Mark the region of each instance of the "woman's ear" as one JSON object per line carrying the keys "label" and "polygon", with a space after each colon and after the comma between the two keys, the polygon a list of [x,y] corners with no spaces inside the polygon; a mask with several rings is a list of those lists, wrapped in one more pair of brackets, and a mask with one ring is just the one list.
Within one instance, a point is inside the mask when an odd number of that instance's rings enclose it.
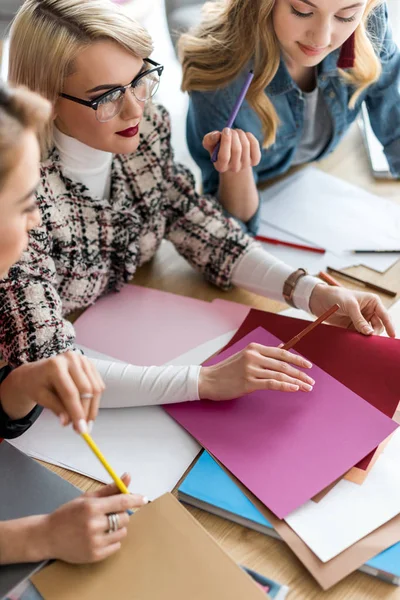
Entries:
{"label": "woman's ear", "polygon": [[344,69],[353,68],[355,63],[355,32],[346,40],[342,46],[340,55],[337,64],[338,68]]}

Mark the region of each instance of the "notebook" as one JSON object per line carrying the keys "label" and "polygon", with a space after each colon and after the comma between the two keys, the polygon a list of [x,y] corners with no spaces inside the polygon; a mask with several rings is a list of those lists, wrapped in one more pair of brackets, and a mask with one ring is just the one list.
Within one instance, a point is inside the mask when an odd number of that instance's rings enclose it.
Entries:
{"label": "notebook", "polygon": [[[53,511],[61,505],[79,496],[81,491],[62,479],[57,475],[22,453],[6,442],[1,442],[0,447],[0,480],[1,484],[0,521],[14,519],[34,515],[49,513]],[[29,577],[39,568],[45,564],[44,562],[15,565],[8,565],[0,566],[0,598],[2,598],[12,590],[16,585]]]}
{"label": "notebook", "polygon": [[[280,539],[279,535],[268,521],[257,509],[233,481],[205,450],[183,481],[178,490],[178,497],[181,501],[269,536]],[[377,555],[362,566],[359,570],[370,575],[374,576],[396,585],[400,585],[400,542]]]}
{"label": "notebook", "polygon": [[191,515],[179,503],[172,495],[168,493],[142,508],[131,517],[127,535],[120,551],[102,562],[89,565],[72,565],[57,561],[34,576],[32,582],[46,600],[107,600],[111,598],[131,600],[234,600],[265,600],[265,593],[222,549]]}

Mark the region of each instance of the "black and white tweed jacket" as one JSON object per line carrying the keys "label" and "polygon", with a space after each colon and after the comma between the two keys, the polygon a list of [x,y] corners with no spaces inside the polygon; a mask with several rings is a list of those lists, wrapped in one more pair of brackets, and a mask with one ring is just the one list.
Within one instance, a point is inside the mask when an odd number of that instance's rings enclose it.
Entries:
{"label": "black and white tweed jacket", "polygon": [[19,263],[12,267],[7,278],[0,281],[0,351],[7,362],[12,365],[38,360],[70,349],[74,343],[74,328],[63,316],[74,310],[94,303],[101,295],[118,290],[133,277],[137,268],[153,257],[164,238],[170,240],[185,259],[211,282],[224,289],[229,288],[234,266],[253,242],[232,219],[225,219],[215,198],[197,195],[192,174],[184,167],[174,162],[171,146],[169,115],[163,107],[149,104],[141,124],[139,148],[134,155],[116,155],[113,160],[110,199],[92,198],[84,185],[73,182],[63,175],[58,154],[55,149],[43,165],[37,198],[42,217],[42,225],[30,233],[29,246]]}

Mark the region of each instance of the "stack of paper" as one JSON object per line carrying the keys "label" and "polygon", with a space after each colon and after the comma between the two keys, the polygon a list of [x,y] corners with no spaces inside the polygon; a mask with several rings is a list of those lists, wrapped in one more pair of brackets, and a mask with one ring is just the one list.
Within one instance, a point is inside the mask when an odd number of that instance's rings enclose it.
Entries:
{"label": "stack of paper", "polygon": [[266,249],[279,258],[292,265],[305,267],[313,274],[328,267],[341,268],[362,264],[380,272],[386,271],[399,258],[399,254],[352,254],[351,250],[399,250],[400,230],[400,206],[389,200],[375,196],[355,186],[312,167],[308,167],[263,192],[262,197],[260,235],[291,242],[321,247],[328,251],[324,255],[273,245],[266,245]]}
{"label": "stack of paper", "polygon": [[[381,443],[397,428],[397,424],[320,368],[314,365],[312,373],[316,383],[312,392],[283,395],[275,391],[258,391],[225,403],[208,402],[168,405],[164,409],[193,435],[198,441],[222,462],[253,493],[280,518],[284,517],[335,481]],[[282,341],[264,329],[257,328],[206,364],[214,364],[245,348],[251,342],[277,347]]]}
{"label": "stack of paper", "polygon": [[[327,463],[323,456],[325,451],[334,454],[334,461],[352,449],[345,431],[351,420],[346,415],[342,430],[338,428],[336,448],[329,446],[337,415],[333,417],[316,412],[312,404],[314,392],[298,397],[298,406],[293,406],[291,398],[281,398],[281,404],[273,409],[282,412],[287,408],[287,416],[283,423],[276,421],[276,413],[271,411],[263,418],[274,395],[269,392],[264,397],[264,406],[260,409],[261,399],[250,395],[233,403],[223,410],[205,405],[195,414],[188,405],[167,407],[171,414],[202,442],[229,470],[232,478],[261,514],[257,517],[251,516],[261,524],[263,518],[272,523],[277,532],[290,546],[322,586],[326,589],[381,552],[382,557],[375,560],[385,565],[383,549],[400,541],[400,479],[398,473],[400,454],[400,432],[388,417],[389,427],[394,433],[387,441],[385,449],[377,458],[362,486],[343,480],[332,486],[317,503],[312,498],[312,491],[308,489],[308,501],[300,503],[299,491],[326,472],[333,465]],[[337,361],[332,370],[352,356],[351,373],[342,368],[340,374],[360,388],[357,376],[358,362],[364,365],[363,377],[371,384],[368,360],[368,349],[376,368],[375,402],[368,402],[392,417],[398,403],[395,362],[389,368],[387,386],[383,383],[386,379],[386,358],[400,351],[399,341],[382,338],[366,338],[328,326],[322,326],[302,341],[302,353],[322,364],[330,349]],[[231,353],[238,349],[237,340],[244,345],[249,341],[248,332],[257,323],[264,324],[269,321],[272,329],[283,331],[285,317],[252,311],[229,345]],[[318,439],[319,431],[329,425],[322,440],[318,458],[305,456],[304,447]],[[301,443],[301,434],[306,432],[303,419],[310,407],[315,428],[308,432],[308,441]],[[279,444],[286,439],[287,456],[293,451],[292,463],[283,465],[279,451]],[[340,414],[342,394],[334,393],[333,405]],[[340,336],[346,336],[348,353],[341,356]],[[314,390],[321,387],[320,373],[312,370],[316,383]],[[256,330],[250,333],[254,340],[266,342]],[[284,342],[304,327],[299,323],[298,329],[283,337]],[[290,496],[289,504],[299,502],[298,508],[290,508],[283,492]],[[360,462],[361,467],[367,469],[371,459]],[[246,409],[254,418],[252,422],[246,420]],[[329,475],[330,484],[335,483],[333,471]],[[325,401],[330,391],[328,386],[321,404]],[[355,352],[355,344],[360,343],[360,352]],[[360,420],[355,422],[355,427],[362,427]],[[214,434],[219,427],[219,440]]]}

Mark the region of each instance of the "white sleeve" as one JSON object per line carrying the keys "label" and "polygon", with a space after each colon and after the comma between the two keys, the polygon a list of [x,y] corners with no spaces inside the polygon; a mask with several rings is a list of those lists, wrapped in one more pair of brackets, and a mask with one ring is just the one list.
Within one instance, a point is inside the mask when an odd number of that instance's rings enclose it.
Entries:
{"label": "white sleeve", "polygon": [[156,366],[144,367],[136,366],[125,363],[91,358],[91,361],[95,366],[102,377],[106,386],[101,399],[100,408],[118,408],[157,405],[194,400],[199,400],[198,389],[198,380],[201,366]]}
{"label": "white sleeve", "polygon": [[[243,257],[234,268],[232,280],[233,284],[246,290],[278,301],[285,302],[283,295],[283,287],[286,280],[296,269],[277,259],[271,254],[264,251],[260,245],[254,243]],[[299,280],[295,288],[293,298],[294,303],[297,308],[310,312],[309,303],[310,297],[315,285],[320,284],[320,280],[312,276],[306,275]]]}

